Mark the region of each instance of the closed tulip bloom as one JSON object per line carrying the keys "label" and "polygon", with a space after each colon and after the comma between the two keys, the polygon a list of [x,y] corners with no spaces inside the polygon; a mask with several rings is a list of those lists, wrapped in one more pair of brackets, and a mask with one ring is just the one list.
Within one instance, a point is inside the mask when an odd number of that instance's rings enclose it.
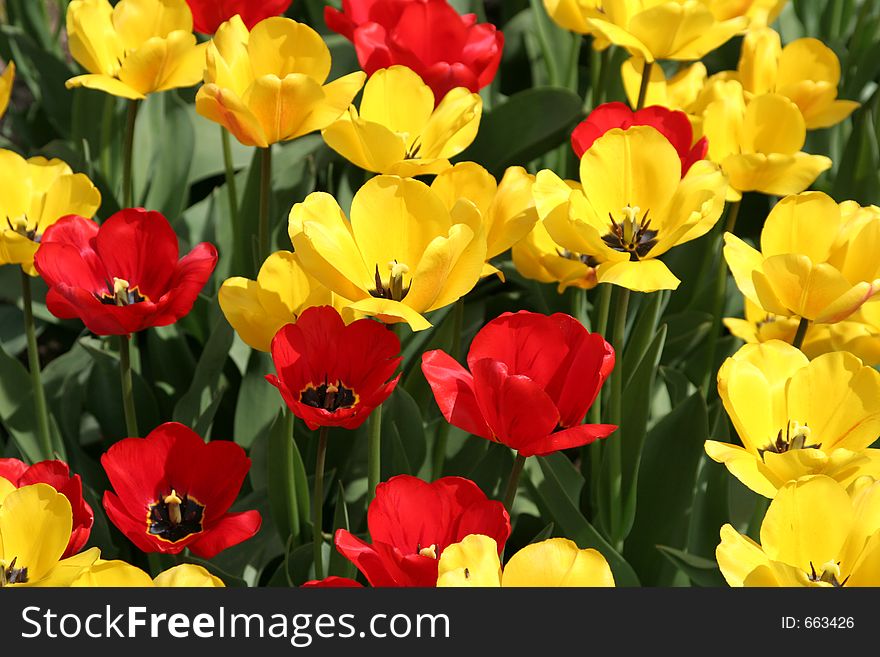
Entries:
{"label": "closed tulip bloom", "polygon": [[304,270],[335,293],[352,302],[348,308],[353,312],[375,317],[386,323],[407,322],[413,330],[422,330],[432,326],[422,314],[450,305],[469,292],[478,282],[486,260],[487,246],[480,212],[471,201],[462,198],[448,211],[439,195],[421,181],[390,176],[377,176],[368,181],[353,197],[350,222],[333,197],[325,193],[313,193],[292,208],[289,225],[290,238]]}
{"label": "closed tulip bloom", "polygon": [[697,161],[682,177],[682,160],[677,150],[667,138],[651,126],[635,126],[625,130],[615,128],[596,139],[580,161],[581,188],[573,188],[549,169],[539,172],[533,191],[539,216],[553,240],[569,252],[595,258],[599,283],[611,283],[637,291],[649,292],[661,289],[676,289],[680,281],[658,257],[675,246],[700,237],[713,227],[722,213],[727,183],[718,166],[706,160]]}
{"label": "closed tulip bloom", "polygon": [[91,218],[100,206],[101,194],[85,174],[74,174],[68,165],[60,160],[37,157],[25,160],[13,151],[0,150],[0,182],[4,190],[0,203],[0,265],[9,264],[20,265],[25,272],[32,276],[38,275],[34,266],[34,257],[46,230],[65,215],[78,215]]}
{"label": "closed tulip bloom", "polygon": [[72,528],[72,510],[68,498],[48,484],[38,483],[17,488],[0,477],[0,587],[68,587],[100,557],[100,550],[92,548],[74,556],[62,558],[68,545]]}
{"label": "closed tulip bloom", "polygon": [[360,71],[326,83],[331,67],[331,52],[316,31],[305,25],[286,18],[269,18],[259,23],[249,32],[240,17],[236,16],[220,27],[208,48],[204,82],[196,97],[196,109],[199,114],[225,127],[244,145],[266,148],[272,144],[289,140],[327,127],[347,109],[363,84],[365,77]]}
{"label": "closed tulip bloom", "polygon": [[207,243],[200,244],[180,260],[177,236],[163,215],[141,209],[125,209],[112,216],[100,226],[82,217],[68,216],[51,226],[45,233],[34,261],[35,267],[49,287],[46,301],[49,311],[61,319],[80,318],[88,329],[98,335],[128,335],[151,327],[171,325],[189,313],[197,297],[212,274],[218,258],[215,247]]}
{"label": "closed tulip bloom", "polygon": [[61,558],[67,558],[81,551],[88,540],[94,521],[93,510],[83,497],[82,481],[79,474],[71,475],[67,464],[58,460],[50,460],[28,465],[18,459],[10,458],[0,458],[0,487],[12,486],[18,488],[38,483],[48,484],[68,499],[72,512],[72,527],[67,546]]}
{"label": "closed tulip bloom", "polygon": [[14,84],[15,74],[15,67],[14,62],[10,61],[7,65],[4,71],[0,77],[0,119],[6,113]]}
{"label": "closed tulip bloom", "polygon": [[212,35],[217,31],[221,24],[230,20],[236,15],[240,16],[246,27],[251,30],[257,23],[267,18],[284,14],[292,3],[292,0],[186,0],[192,12],[195,32]]}
{"label": "closed tulip bloom", "polygon": [[611,425],[582,424],[583,419],[614,366],[615,356],[613,348],[597,333],[590,333],[573,317],[561,313],[550,316],[522,311],[517,313],[506,313],[491,321],[476,334],[468,353],[467,370],[445,352],[438,350],[426,352],[422,358],[422,369],[443,415],[448,422],[470,433],[505,445],[517,451],[521,456],[546,455],[560,450],[583,445],[608,436],[618,427]]}
{"label": "closed tulip bloom", "polygon": [[512,556],[502,570],[496,543],[491,537],[479,535],[470,535],[460,542],[448,547],[440,559],[437,587],[611,587],[615,585],[612,573],[606,559],[595,549],[579,549],[574,542],[563,538],[553,538],[529,545]]}
{"label": "closed tulip bloom", "polygon": [[376,71],[366,83],[359,110],[353,106],[322,132],[324,140],[334,150],[364,170],[378,173],[399,175],[405,177],[438,173],[450,167],[449,159],[460,153],[472,143],[478,131],[482,110],[482,101],[479,95],[463,87],[453,88],[435,104],[434,92],[414,72],[402,65]]}
{"label": "closed tulip bloom", "polygon": [[782,487],[771,503],[761,525],[760,544],[741,534],[728,524],[721,528],[721,542],[715,551],[721,572],[731,587],[843,587],[880,586],[880,483],[867,478],[851,487],[850,495],[845,488],[829,477],[816,475],[789,482]]}
{"label": "closed tulip bloom", "polygon": [[504,41],[503,34],[491,23],[477,23],[475,14],[460,15],[446,0],[343,0],[341,11],[329,6],[324,9],[325,21],[330,29],[342,35],[354,44],[361,68],[369,75],[399,63],[413,70],[433,91],[437,103],[456,87],[463,87],[474,93],[492,83],[500,63]]}
{"label": "closed tulip bloom", "polygon": [[787,97],[797,105],[802,114],[807,130],[829,127],[844,120],[860,105],[856,102],[836,99],[841,75],[840,63],[836,54],[819,40],[812,38],[800,38],[782,47],[779,34],[770,27],[748,33],[743,42],[738,68],[738,78],[746,92],[753,94],[776,93]]}
{"label": "closed tulip bloom", "polygon": [[206,443],[195,432],[178,423],[166,423],[156,428],[145,438],[126,438],[114,444],[100,459],[113,488],[105,492],[103,500],[104,507],[111,522],[142,551],[176,554],[188,548],[195,555],[209,559],[225,549],[253,537],[261,526],[261,515],[254,510],[237,513],[228,513],[250,468],[251,462],[239,445],[231,441],[217,440]]}
{"label": "closed tulip bloom", "polygon": [[339,426],[354,430],[363,424],[375,408],[383,403],[392,393],[401,376],[393,376],[401,360],[399,339],[383,325],[369,319],[362,319],[346,325],[337,311],[331,307],[314,307],[304,311],[297,321],[280,329],[272,343],[272,357],[277,374],[266,377],[279,391],[288,407],[313,430],[319,427]]}
{"label": "closed tulip bloom", "polygon": [[494,540],[496,555],[502,550],[510,534],[510,521],[508,513],[500,502],[488,499],[474,482],[460,477],[444,477],[430,484],[410,475],[398,475],[376,486],[376,494],[368,509],[367,520],[370,544],[344,529],[336,530],[335,541],[336,549],[355,565],[373,587],[433,587],[437,586],[439,561],[447,548],[473,534],[481,534]]}
{"label": "closed tulip bloom", "polygon": [[66,20],[70,51],[73,57],[89,73],[69,79],[66,84],[68,88],[85,87],[99,90],[115,96],[136,100],[142,99],[151,93],[195,85],[202,79],[205,63],[205,45],[198,45],[192,30],[192,14],[185,0],[122,0],[114,7],[106,0],[73,0],[68,7]]}
{"label": "closed tulip bloom", "polygon": [[864,365],[853,355],[843,352],[824,354],[811,361],[799,350],[789,344],[774,340],[763,344],[746,345],[724,363],[718,373],[719,394],[742,442],[743,447],[707,440],[705,447],[709,457],[726,465],[733,475],[757,493],[772,498],[778,489],[789,480],[812,474],[825,474],[847,485],[860,475],[880,476],[880,450],[868,449],[880,433],[880,373]]}
{"label": "closed tulip bloom", "polygon": [[595,287],[598,283],[596,267],[599,263],[592,256],[571,252],[555,242],[548,232],[542,221],[538,221],[531,232],[512,247],[512,260],[517,271],[526,278],[544,283],[557,283],[557,292],[561,294],[566,289],[572,286],[587,290]]}
{"label": "closed tulip bloom", "polygon": [[703,112],[702,129],[709,142],[709,159],[720,164],[730,183],[729,200],[738,200],[742,191],[758,191],[766,194],[781,195],[798,193],[810,186],[821,173],[831,167],[832,161],[824,156],[802,153],[806,138],[806,124],[798,106],[786,97],[775,93],[767,93],[755,97],[747,103],[741,84],[735,80],[717,80],[711,86],[706,98],[707,104]]}
{"label": "closed tulip bloom", "polygon": [[840,208],[830,197],[820,192],[809,192],[782,199],[772,210],[765,223],[761,236],[760,252],[729,232],[725,234],[724,254],[737,285],[746,298],[769,313],[785,317],[798,317],[818,323],[835,323],[848,318],[865,303],[880,293],[880,264],[876,257],[880,244],[880,218],[867,221],[844,221]]}
{"label": "closed tulip bloom", "polygon": [[657,60],[696,60],[719,47],[748,26],[749,20],[742,16],[719,21],[705,2],[698,0],[605,0],[598,2],[587,0],[558,0],[544,3],[553,19],[564,27],[583,33],[591,32],[649,62]]}
{"label": "closed tulip bloom", "polygon": [[269,256],[263,264],[255,281],[241,277],[228,278],[219,289],[218,301],[227,320],[244,342],[253,348],[265,352],[270,352],[272,339],[282,327],[295,321],[305,309],[315,306],[332,305],[341,311],[349,302],[339,297],[306,273],[302,268],[296,255],[287,251],[279,251]]}
{"label": "closed tulip bloom", "polygon": [[120,560],[105,561],[99,558],[90,568],[82,573],[73,583],[72,587],[131,588],[148,588],[152,587],[173,588],[216,588],[225,587],[223,581],[208,572],[204,567],[193,564],[181,564],[161,572],[153,579],[149,574],[137,567]]}
{"label": "closed tulip bloom", "polygon": [[[531,231],[538,219],[532,192],[534,178],[521,167],[509,167],[499,182],[481,166],[472,162],[462,162],[435,177],[430,188],[439,195],[450,212],[461,198],[471,200],[480,211],[487,242],[487,261],[505,252],[521,240]],[[487,262],[482,275],[498,273],[497,269]]]}

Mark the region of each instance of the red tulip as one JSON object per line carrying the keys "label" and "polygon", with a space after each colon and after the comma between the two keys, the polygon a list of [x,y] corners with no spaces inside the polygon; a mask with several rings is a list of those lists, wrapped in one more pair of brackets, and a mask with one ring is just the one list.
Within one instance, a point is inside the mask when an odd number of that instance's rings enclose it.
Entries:
{"label": "red tulip", "polygon": [[49,287],[46,299],[48,310],[61,319],[80,318],[89,330],[98,335],[127,335],[151,327],[172,324],[189,313],[198,295],[212,274],[217,261],[217,252],[213,245],[201,243],[180,261],[177,237],[164,215],[140,209],[126,209],[115,214],[100,226],[82,217],[70,216],[63,218],[45,231],[35,258],[35,267]]}
{"label": "red tulip", "polygon": [[322,580],[313,580],[303,583],[300,588],[363,588],[363,585],[355,580],[349,578],[334,576],[330,576]]}
{"label": "red tulip", "polygon": [[647,125],[653,127],[666,137],[678,153],[682,163],[681,176],[683,177],[694,163],[705,158],[708,150],[708,140],[704,137],[693,144],[693,131],[690,121],[684,112],[671,110],[661,106],[651,106],[634,112],[622,102],[612,102],[601,105],[591,112],[589,116],[575,128],[572,134],[572,146],[579,159],[590,147],[594,141],[610,130],[616,128],[626,129],[635,126]]}
{"label": "red tulip", "polygon": [[0,458],[0,478],[5,479],[17,488],[39,483],[48,484],[67,498],[72,508],[72,533],[62,558],[73,556],[82,550],[88,540],[94,521],[93,510],[83,497],[81,478],[78,474],[71,476],[68,465],[58,460],[43,461],[30,466],[17,459],[9,458]]}
{"label": "red tulip", "polygon": [[509,515],[500,502],[489,500],[474,482],[460,477],[444,477],[431,484],[409,475],[400,475],[378,485],[375,497],[368,509],[367,525],[372,544],[368,544],[342,528],[336,532],[335,541],[338,551],[356,565],[373,587],[435,587],[438,576],[438,560],[445,549],[470,534],[483,534],[496,540],[500,554],[510,534]]}
{"label": "red tulip", "polygon": [[277,387],[289,408],[313,430],[325,426],[338,426],[350,429],[357,429],[376,407],[386,400],[397,384],[400,375],[389,381],[401,360],[399,339],[383,325],[370,319],[361,319],[347,326],[334,308],[326,306],[306,309],[294,324],[290,324],[279,330],[272,342],[271,353],[278,376],[270,375],[265,378]]}
{"label": "red tulip", "polygon": [[204,34],[214,34],[221,24],[239,15],[249,30],[261,21],[267,18],[284,14],[291,4],[293,0],[187,0],[193,16],[194,30]]}
{"label": "red tulip", "polygon": [[505,444],[523,456],[546,455],[560,450],[583,445],[608,436],[618,427],[611,425],[580,424],[615,364],[614,349],[597,333],[590,334],[574,317],[563,314],[545,315],[522,311],[514,314],[506,313],[488,323],[474,338],[467,359],[470,372],[444,352],[437,350],[423,354],[422,368],[442,413],[448,422],[473,434]]}
{"label": "red tulip", "polygon": [[503,34],[491,23],[477,24],[475,14],[460,15],[446,0],[343,0],[343,11],[325,6],[325,20],[329,28],[354,42],[361,68],[369,74],[396,64],[407,66],[418,74],[432,89],[437,103],[454,87],[465,87],[475,93],[492,82],[499,66],[504,42]]}
{"label": "red tulip", "polygon": [[207,444],[193,431],[178,423],[167,423],[158,427],[145,438],[127,438],[113,445],[100,459],[115,492],[106,490],[103,502],[109,518],[137,547],[145,552],[178,553],[187,548],[200,557],[211,558],[221,551],[252,537],[261,527],[261,515],[255,510],[238,513],[227,512],[237,496],[251,463],[241,446],[229,441],[213,441]]}

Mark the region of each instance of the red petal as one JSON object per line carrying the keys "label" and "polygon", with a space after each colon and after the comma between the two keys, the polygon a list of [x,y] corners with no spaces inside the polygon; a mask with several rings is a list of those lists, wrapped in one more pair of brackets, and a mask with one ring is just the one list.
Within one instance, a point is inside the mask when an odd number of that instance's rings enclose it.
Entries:
{"label": "red petal", "polygon": [[339,529],[336,533],[334,539],[337,550],[345,557],[355,565],[373,587],[388,587],[396,585],[395,581],[389,574],[381,558],[372,545],[368,544],[344,529]]}
{"label": "red petal", "polygon": [[613,102],[600,105],[591,112],[588,117],[575,128],[572,135],[572,146],[579,159],[591,147],[594,141],[610,130],[616,128],[626,128],[633,125],[634,114],[628,106],[621,102]]}
{"label": "red petal", "polygon": [[240,513],[228,514],[222,517],[212,525],[200,534],[196,535],[194,540],[188,546],[193,553],[203,558],[208,559],[212,558],[225,549],[249,539],[259,531],[261,524],[261,517],[258,511],[253,510]]}
{"label": "red petal", "polygon": [[117,528],[143,552],[160,552],[170,554],[178,554],[192,541],[192,536],[176,543],[169,543],[147,533],[146,513],[136,517],[131,516],[117,495],[110,491],[105,491],[103,500],[103,504],[108,517]]}
{"label": "red petal", "polygon": [[301,588],[363,588],[363,585],[355,580],[349,578],[334,576],[329,576],[322,580],[313,580],[306,582],[299,587]]}
{"label": "red petal", "polygon": [[95,239],[99,231],[98,224],[85,218],[76,216],[69,216],[61,219],[46,230],[41,239],[41,244],[35,255],[34,263],[37,270],[50,288],[63,284],[76,288],[82,288],[91,292],[108,291],[108,277],[103,265],[95,251]]}
{"label": "red petal", "polygon": [[597,425],[583,424],[551,434],[542,438],[537,438],[529,443],[523,445],[519,452],[523,456],[544,456],[562,450],[577,447],[591,443],[598,439],[606,438],[618,428],[614,425]]}
{"label": "red petal", "polygon": [[[162,297],[157,300],[155,317],[151,321],[150,326],[163,326],[172,324],[188,314],[216,267],[218,256],[216,249],[212,244],[203,243],[198,245],[186,256],[177,263],[173,276],[169,282],[169,289]],[[128,307],[135,307],[143,304],[136,304]]]}
{"label": "red petal", "polygon": [[160,427],[152,432],[147,438],[126,438],[114,444],[101,458],[101,462],[113,488],[129,514],[139,519],[141,526],[145,524],[150,505],[156,501],[158,495],[166,492],[171,488],[166,476],[167,463],[171,449],[175,442],[175,430],[164,430]]}
{"label": "red petal", "polygon": [[432,390],[436,401],[444,417],[449,423],[470,433],[485,438],[492,438],[492,432],[484,419],[475,395],[472,375],[451,357],[438,349],[422,354],[422,371]]}
{"label": "red petal", "polygon": [[19,459],[11,458],[0,458],[0,476],[17,486],[18,479],[28,469],[28,465]]}

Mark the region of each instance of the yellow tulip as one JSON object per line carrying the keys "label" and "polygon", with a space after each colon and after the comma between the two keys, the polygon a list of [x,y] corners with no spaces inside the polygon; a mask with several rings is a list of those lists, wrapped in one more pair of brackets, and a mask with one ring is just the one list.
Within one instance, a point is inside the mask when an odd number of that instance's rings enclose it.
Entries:
{"label": "yellow tulip", "polygon": [[303,270],[296,255],[287,251],[279,251],[269,256],[262,266],[255,281],[240,277],[230,278],[222,284],[218,297],[220,306],[228,321],[245,343],[258,351],[270,352],[272,339],[280,328],[295,321],[301,312],[312,306],[332,305],[341,311],[348,302],[334,294]]}
{"label": "yellow tulip", "polygon": [[581,33],[592,33],[650,62],[663,59],[676,60],[696,60],[720,46],[748,26],[750,20],[743,16],[719,21],[703,0],[603,0],[599,2],[580,0],[560,0],[544,3],[553,19],[562,26]]}
{"label": "yellow tulip", "polygon": [[72,528],[72,510],[69,502],[65,496],[47,484],[35,484],[15,489],[1,477],[0,483],[5,482],[0,488],[0,587],[13,586],[67,587],[97,560],[101,552],[95,547],[74,556],[61,560],[68,543]]}
{"label": "yellow tulip", "polygon": [[[644,104],[648,106],[660,105],[670,109],[684,111],[690,115],[693,113],[693,107],[697,100],[707,81],[707,70],[703,62],[696,62],[681,69],[668,79],[660,66],[652,66]],[[638,57],[632,57],[624,61],[621,67],[622,79],[628,100],[634,108],[637,104],[645,61]],[[697,123],[696,117],[690,116],[692,123]]]}
{"label": "yellow tulip", "polygon": [[50,160],[40,157],[25,160],[12,151],[0,150],[0,185],[5,190],[0,197],[0,265],[11,264],[20,265],[25,272],[32,276],[37,275],[33,265],[33,259],[44,231],[64,216],[74,214],[91,218],[101,204],[100,192],[84,174],[74,174],[68,165],[57,159]]}
{"label": "yellow tulip", "polygon": [[114,8],[108,0],[73,0],[67,10],[67,30],[72,57],[89,73],[69,79],[66,88],[85,87],[100,90],[112,95],[135,100],[144,99],[149,93],[196,85],[202,78],[205,62],[205,45],[198,45],[192,30],[193,24],[191,12],[185,0],[121,0]]}
{"label": "yellow tulip", "polygon": [[[838,351],[845,351],[853,354],[865,364],[872,366],[880,365],[880,303],[872,302],[864,305],[846,320],[832,324],[818,324],[811,327],[807,333],[801,348],[804,354],[811,359],[823,354]],[[782,317],[768,313],[749,300],[745,298],[745,318],[724,318],[724,323],[733,335],[747,343],[762,343],[775,340],[791,343],[796,335],[799,322],[797,318]]]}
{"label": "yellow tulip", "polygon": [[801,152],[806,139],[806,126],[798,106],[786,97],[775,93],[767,93],[755,97],[747,103],[743,87],[738,81],[721,77],[710,81],[704,96],[705,109],[702,113],[702,132],[709,140],[708,158],[720,164],[729,178],[731,191],[730,200],[738,200],[741,192],[755,191],[776,195],[794,194],[802,191],[815,181],[819,174],[831,167],[832,162],[828,157]]}
{"label": "yellow tulip", "polygon": [[201,566],[190,564],[184,564],[173,567],[160,573],[153,579],[143,570],[120,560],[106,561],[99,558],[92,567],[82,573],[73,583],[73,587],[110,587],[114,588],[169,587],[179,588],[186,587],[225,587],[224,583]]}
{"label": "yellow tulip", "polygon": [[543,223],[539,221],[531,232],[511,249],[513,263],[519,273],[526,278],[544,283],[558,283],[557,292],[561,294],[566,289],[572,286],[587,290],[595,287],[598,283],[596,267],[597,263],[593,257],[571,252],[554,242]]}
{"label": "yellow tulip", "polygon": [[856,101],[836,100],[841,73],[840,63],[836,54],[819,40],[812,38],[800,38],[782,48],[779,34],[769,27],[748,33],[743,42],[738,68],[738,77],[746,92],[753,94],[776,93],[787,97],[797,105],[801,112],[807,129],[817,129],[831,126],[845,119],[860,105]]}
{"label": "yellow tulip", "polygon": [[638,126],[626,130],[612,129],[595,141],[581,159],[580,168],[581,188],[573,187],[548,170],[539,172],[533,191],[538,213],[553,241],[572,254],[596,259],[598,282],[611,283],[642,292],[678,288],[679,280],[658,257],[673,247],[701,236],[713,227],[722,213],[727,183],[718,166],[704,160],[693,165],[685,176],[681,178],[681,161],[675,149],[664,136],[651,126]]}
{"label": "yellow tulip", "polygon": [[472,289],[479,280],[486,258],[487,249],[481,214],[473,202],[462,198],[448,211],[442,198],[427,185],[417,180],[392,176],[377,176],[366,183],[353,197],[350,222],[333,197],[325,193],[314,193],[294,206],[290,214],[289,231],[294,248],[304,270],[336,294],[352,302],[347,308],[352,312],[375,317],[386,323],[407,322],[413,330],[422,330],[432,326],[422,314],[452,304]]}
{"label": "yellow tulip", "polygon": [[776,20],[779,15],[784,8],[788,0],[709,0],[708,4],[713,14],[717,20],[728,20],[740,16],[744,16],[749,19],[749,29],[752,30],[764,27]]}
{"label": "yellow tulip", "polygon": [[361,72],[351,73],[325,85],[331,69],[331,52],[316,31],[305,25],[286,18],[274,17],[260,22],[249,32],[238,15],[221,25],[208,48],[204,83],[196,97],[196,109],[199,114],[225,127],[244,145],[265,147],[323,129],[339,118],[363,85],[365,74]]}
{"label": "yellow tulip", "polygon": [[15,67],[14,62],[10,61],[0,77],[0,118],[2,118],[8,107],[14,83],[15,75]]}
{"label": "yellow tulip", "polygon": [[450,167],[449,159],[461,152],[473,142],[479,127],[482,111],[482,101],[479,95],[461,87],[452,89],[436,106],[433,92],[416,73],[403,66],[393,66],[374,73],[365,85],[359,112],[353,105],[322,132],[325,142],[344,157],[366,171],[408,177],[426,174],[437,174]]}
{"label": "yellow tulip", "polygon": [[837,352],[821,355],[811,361],[798,349],[784,342],[773,340],[765,343],[746,345],[724,363],[718,373],[718,392],[742,442],[743,447],[712,441],[706,441],[705,450],[712,459],[725,465],[743,484],[762,495],[772,498],[780,487],[790,480],[812,474],[825,474],[847,485],[860,475],[880,476],[880,450],[868,449],[880,433],[880,374],[849,353]]}
{"label": "yellow tulip", "polygon": [[496,543],[492,538],[481,535],[469,535],[460,542],[449,546],[443,551],[438,564],[438,587],[615,587],[613,576],[606,559],[594,549],[579,549],[574,542],[563,538],[553,538],[529,545],[512,556],[502,571]]}
{"label": "yellow tulip", "polygon": [[[500,183],[480,165],[472,162],[462,162],[435,177],[430,188],[439,195],[450,212],[461,198],[472,201],[481,214],[487,242],[487,261],[502,254],[525,237],[531,231],[538,219],[532,192],[534,178],[521,167],[511,167],[507,169]],[[488,263],[482,272],[484,276],[500,272]]]}
{"label": "yellow tulip", "polygon": [[880,261],[876,258],[880,245],[880,217],[865,221],[858,212],[845,221],[840,207],[823,192],[809,192],[783,198],[771,211],[762,230],[760,252],[729,232],[725,234],[724,254],[738,287],[745,297],[771,314],[787,317],[794,316],[819,323],[835,323],[848,318],[861,306],[880,292]]}
{"label": "yellow tulip", "polygon": [[760,529],[760,545],[737,531],[729,524],[722,527],[716,556],[721,572],[731,587],[802,587],[880,586],[880,483],[868,480],[852,487],[851,494],[840,484],[829,477],[818,475],[789,482],[782,487],[770,505]]}

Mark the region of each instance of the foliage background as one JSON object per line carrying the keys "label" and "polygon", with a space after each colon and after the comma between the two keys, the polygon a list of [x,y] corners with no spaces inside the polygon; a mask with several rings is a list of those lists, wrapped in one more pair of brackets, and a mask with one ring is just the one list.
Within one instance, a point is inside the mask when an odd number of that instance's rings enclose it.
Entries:
{"label": "foliage background", "polygon": [[[216,303],[216,289],[229,275],[255,275],[247,249],[232,247],[246,241],[258,213],[259,163],[252,150],[233,143],[240,199],[239,226],[229,219],[219,127],[194,113],[195,88],[151,95],[141,109],[135,135],[135,203],[166,214],[181,238],[181,252],[200,241],[213,241],[222,255],[218,269],[190,315],[176,325],[137,335],[135,391],[141,427],[147,430],[173,418],[211,439],[233,439],[247,449],[254,463],[236,509],[259,508],[265,521],[257,537],[218,556],[209,567],[231,584],[287,585],[306,581],[311,563],[309,481],[317,440],[303,425],[297,425],[295,446],[285,442],[281,398],[262,378],[273,369],[269,355],[253,352],[234,335]],[[590,448],[528,460],[510,552],[536,539],[559,535],[604,552],[619,584],[722,585],[713,554],[723,522],[755,535],[766,503],[702,454],[705,438],[728,439],[728,423],[713,389],[706,400],[698,388],[705,375],[713,313],[714,278],[700,273],[718,270],[718,230],[672,252],[667,262],[684,282],[677,292],[638,296],[630,322],[624,370],[624,424],[614,440],[622,440],[624,470],[623,493],[631,530],[623,545],[611,546],[595,503],[604,486],[601,465]],[[594,52],[586,41],[553,25],[539,0],[450,0],[457,8],[499,25],[507,39],[497,80],[483,92],[486,110],[478,139],[458,160],[476,160],[499,177],[507,165],[520,164],[534,172],[545,166],[573,176],[577,166],[567,140],[571,129],[598,101],[625,100],[619,74],[624,51]],[[67,0],[8,0],[0,3],[0,59],[16,61],[18,76],[10,110],[0,128],[0,146],[31,156],[60,157],[95,181],[103,195],[100,220],[118,210],[125,106],[115,98],[88,89],[66,90],[63,82],[80,71],[67,52],[63,21]],[[98,459],[110,444],[125,434],[115,345],[85,333],[78,322],[59,322],[45,310],[43,283],[35,281],[40,350],[57,454],[82,476],[97,519],[90,543],[101,547],[105,558],[144,559],[105,519],[99,497],[108,485]],[[880,203],[880,3],[870,0],[792,0],[776,24],[785,44],[804,35],[819,38],[838,53],[843,73],[839,97],[862,102],[852,118],[833,128],[810,132],[804,151],[829,155],[835,163],[813,186],[840,200]],[[497,498],[512,463],[511,450],[451,429],[442,470],[435,449],[441,418],[417,364],[421,352],[434,347],[452,351],[456,315],[450,307],[431,316],[435,329],[404,337],[404,377],[383,415],[383,479],[402,472],[430,478],[448,474],[467,476]],[[16,267],[0,267],[0,455],[36,459],[38,454]],[[346,210],[364,175],[324,145],[319,134],[274,147],[272,212],[276,247],[290,250],[285,221],[290,207],[314,190],[332,192]],[[486,321],[507,310],[565,311],[590,323],[591,299],[578,289],[559,296],[555,287],[522,279],[507,258],[500,263],[508,282],[485,279],[464,303],[462,348]],[[327,462],[325,533],[340,527],[363,532],[366,483],[366,429],[331,432]],[[324,26],[322,0],[296,0],[287,14],[321,31],[333,53],[333,77],[358,69],[353,46]],[[752,193],[745,197],[737,234],[754,240],[774,199]],[[735,39],[705,59],[710,72],[736,68],[740,39]],[[739,316],[743,304],[735,286],[729,285],[725,316]],[[330,574],[354,576],[353,567],[334,552],[330,557]],[[736,345],[729,335],[718,342],[711,374]]]}

